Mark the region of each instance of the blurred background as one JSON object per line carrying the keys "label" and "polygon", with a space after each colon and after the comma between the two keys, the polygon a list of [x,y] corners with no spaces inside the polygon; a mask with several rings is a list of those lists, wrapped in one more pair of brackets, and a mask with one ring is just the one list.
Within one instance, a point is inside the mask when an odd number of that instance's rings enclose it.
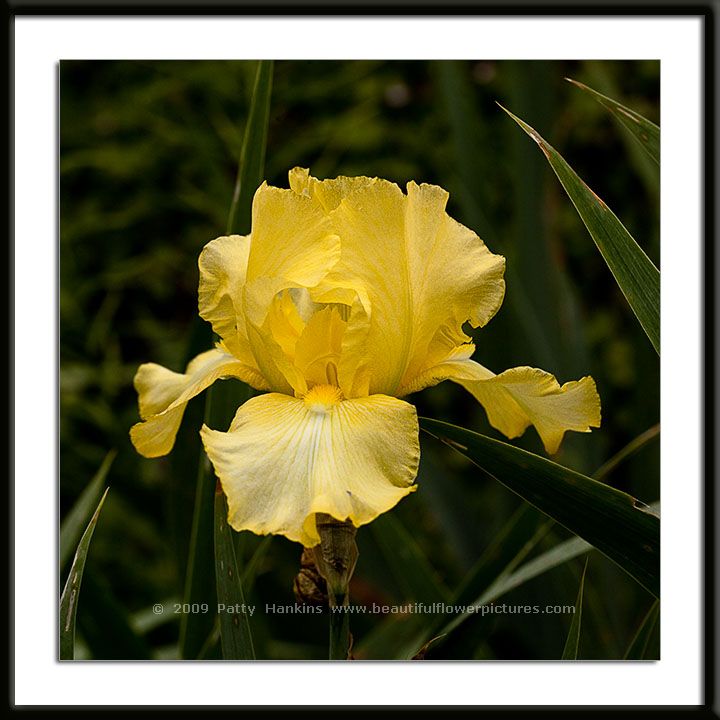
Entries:
{"label": "blurred background", "polygon": [[[175,450],[166,458],[147,461],[134,452],[127,431],[139,419],[132,379],[139,363],[153,361],[180,372],[191,355],[210,347],[210,334],[197,324],[197,256],[205,243],[224,233],[255,70],[254,62],[82,62],[60,64],[60,519],[64,518],[111,450],[117,453],[106,479],[111,488],[91,547],[78,609],[79,659],[177,658],[181,616],[172,612],[172,603],[182,601],[200,451],[203,397],[190,402]],[[450,192],[448,213],[478,233],[493,252],[507,256],[507,291],[503,307],[487,327],[475,334],[478,361],[497,372],[520,365],[537,366],[555,374],[560,383],[591,374],[602,399],[603,426],[590,434],[568,434],[556,461],[588,474],[659,420],[659,361],[557,179],[535,144],[497,107],[497,101],[537,129],[608,204],[655,263],[659,264],[659,171],[632,138],[598,103],[563,79],[576,78],[659,123],[659,62],[460,62],[276,62],[265,173],[268,183],[287,187],[287,170],[300,164],[322,179],[340,174],[379,176],[403,185],[410,180],[439,184]],[[414,541],[413,553],[440,597],[449,597],[476,564],[496,552],[501,532],[534,533],[545,518],[457,454],[424,435],[418,491],[402,501],[391,515]],[[589,557],[579,658],[621,658],[654,598],[608,560],[594,551]],[[475,617],[426,652],[426,659],[559,659],[572,615]],[[418,584],[397,572],[398,553],[373,528],[382,518],[358,531],[360,558],[352,587],[354,602],[392,604],[420,600]],[[248,602],[290,604],[302,547],[279,537],[264,539],[242,532],[235,544],[244,564],[254,561]],[[257,614],[252,625],[259,659],[326,658],[327,617]],[[353,617],[354,655],[360,658],[408,657],[403,649],[422,618],[397,615]],[[498,438],[480,406],[458,386],[446,382],[411,398],[420,414],[449,421]],[[585,558],[580,556],[521,585],[501,598],[507,604],[574,605]],[[606,477],[605,481],[649,503],[659,499],[659,443],[656,439]],[[569,536],[554,526],[529,547],[523,561],[532,560]],[[542,446],[533,428],[513,443],[542,455]],[[202,657],[220,657],[211,633]],[[151,612],[155,603],[166,603],[162,616]]]}

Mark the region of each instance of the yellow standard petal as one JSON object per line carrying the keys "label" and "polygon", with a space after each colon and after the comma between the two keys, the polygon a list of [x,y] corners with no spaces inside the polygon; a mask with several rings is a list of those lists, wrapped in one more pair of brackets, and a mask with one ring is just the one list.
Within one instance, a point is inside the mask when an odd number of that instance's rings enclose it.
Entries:
{"label": "yellow standard petal", "polygon": [[519,437],[531,423],[540,436],[547,452],[551,454],[556,453],[566,431],[589,432],[592,427],[600,427],[601,419],[600,401],[593,378],[587,377],[560,385],[553,375],[537,368],[520,367],[507,370],[497,375],[474,361],[462,359],[445,362],[431,371],[434,382],[449,379],[463,386],[483,405],[491,425],[510,438]]}
{"label": "yellow standard petal", "polygon": [[414,490],[419,458],[418,422],[414,407],[398,399],[381,395],[345,400],[337,388],[325,385],[315,387],[302,399],[274,393],[252,398],[239,409],[228,432],[218,432],[203,426],[201,433],[204,445],[228,499],[230,525],[237,530],[249,530],[261,534],[281,534],[308,547],[319,543],[315,522],[316,513],[326,513],[340,520],[348,519],[357,526],[367,523],[391,508],[403,497]]}
{"label": "yellow standard petal", "polygon": [[456,353],[458,347],[470,341],[461,328],[465,322],[476,328],[485,326],[499,309],[503,301],[505,289],[504,277],[505,257],[491,253],[476,234],[447,215],[445,209],[449,196],[445,190],[433,185],[410,182],[407,187],[406,231],[408,254],[408,270],[412,291],[414,314],[413,336],[402,384],[410,383],[414,376],[438,361]]}
{"label": "yellow standard petal", "polygon": [[289,181],[291,189],[295,192],[311,198],[322,206],[323,210],[328,213],[337,208],[344,198],[357,190],[372,184],[374,180],[368,177],[362,176],[351,177],[343,176],[321,181],[311,176],[307,169],[297,167],[289,172]]}
{"label": "yellow standard petal", "polygon": [[[324,283],[356,287],[370,321],[365,348],[369,373],[369,392],[394,395],[437,360],[443,360],[456,344],[469,342],[461,327],[467,321],[477,327],[484,325],[500,307],[504,293],[504,258],[489,252],[477,235],[450,218],[445,211],[448,194],[439,187],[409,183],[407,196],[395,184],[375,178],[341,178],[320,182],[297,169],[291,173],[291,185],[314,201],[327,212],[341,241],[341,258]],[[455,343],[447,347],[448,337]]]}
{"label": "yellow standard petal", "polygon": [[251,351],[245,327],[243,304],[243,289],[245,284],[250,244],[250,236],[233,235],[220,237],[210,242],[203,248],[198,261],[200,278],[198,296],[199,315],[212,324],[214,332],[221,337],[226,348],[240,360],[259,371]]}
{"label": "yellow standard petal", "polygon": [[174,372],[154,363],[144,364],[139,367],[134,379],[134,385],[139,397],[139,413],[144,421],[133,426],[129,435],[137,451],[145,457],[158,457],[167,454],[172,450],[187,402],[219,379],[225,377],[236,377],[257,386],[261,384],[262,378],[257,377],[257,373],[240,362],[234,356],[219,349],[214,349],[199,355],[190,362],[184,374]]}
{"label": "yellow standard petal", "polygon": [[292,191],[273,187],[263,183],[254,196],[252,211],[252,231],[246,278],[248,283],[259,278],[273,278],[279,282],[272,290],[268,300],[283,288],[292,286],[313,287],[321,281],[337,261],[340,255],[340,239],[333,231],[326,213],[310,198]]}

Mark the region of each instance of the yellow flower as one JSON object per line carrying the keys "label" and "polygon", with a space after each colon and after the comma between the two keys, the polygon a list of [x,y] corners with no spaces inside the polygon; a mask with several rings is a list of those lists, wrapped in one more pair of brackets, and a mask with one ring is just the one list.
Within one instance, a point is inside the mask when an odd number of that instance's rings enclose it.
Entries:
{"label": "yellow flower", "polygon": [[585,432],[600,425],[600,402],[591,377],[560,386],[552,374],[524,366],[496,374],[470,359],[475,347],[461,328],[466,321],[475,328],[486,325],[500,307],[504,294],[504,258],[491,253],[477,235],[445,214],[448,194],[440,187],[410,182],[405,195],[397,185],[381,179],[361,177],[319,181],[298,167],[290,172],[290,190],[261,185],[253,199],[251,236],[223,236],[207,244],[200,255],[199,312],[221,339],[215,348],[196,357],[181,375],[154,364],[142,364],[135,378],[142,421],[130,430],[135,449],[148,458],[170,452],[187,402],[219,378],[237,377],[263,393],[240,406],[227,433],[202,427],[201,438],[229,501],[229,523],[237,530],[280,534],[311,547],[319,543],[314,514],[325,513],[358,526],[371,521],[414,490],[420,452],[416,408],[399,398],[449,379],[463,386],[484,406],[491,424],[512,439],[534,424],[549,454],[557,450],[566,430]]}

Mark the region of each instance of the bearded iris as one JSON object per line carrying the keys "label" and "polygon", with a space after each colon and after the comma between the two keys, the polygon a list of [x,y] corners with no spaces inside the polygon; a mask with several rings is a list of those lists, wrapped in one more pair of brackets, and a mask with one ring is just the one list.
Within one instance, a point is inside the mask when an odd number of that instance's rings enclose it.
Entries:
{"label": "bearded iris", "polygon": [[420,453],[416,408],[401,398],[447,379],[462,385],[483,405],[491,425],[512,439],[534,425],[548,453],[556,453],[566,430],[585,432],[600,425],[600,403],[592,377],[560,385],[552,375],[536,368],[518,367],[496,374],[470,359],[476,349],[462,326],[482,327],[495,315],[504,297],[504,257],[491,253],[476,234],[446,215],[447,192],[435,185],[408,183],[406,195],[396,184],[376,178],[342,177],[320,182],[298,167],[290,172],[290,190],[261,185],[253,199],[251,235],[219,237],[206,245],[200,256],[199,312],[221,339],[215,347],[192,360],[183,374],[152,364],[141,365],[135,378],[142,421],[131,429],[131,439],[140,454],[155,458],[171,451],[187,402],[220,378],[238,378],[263,393],[241,405],[226,433],[202,426],[202,441],[228,500],[228,523],[236,530],[281,534],[310,548],[320,543],[315,516],[322,513],[358,526],[368,523],[414,490]]}

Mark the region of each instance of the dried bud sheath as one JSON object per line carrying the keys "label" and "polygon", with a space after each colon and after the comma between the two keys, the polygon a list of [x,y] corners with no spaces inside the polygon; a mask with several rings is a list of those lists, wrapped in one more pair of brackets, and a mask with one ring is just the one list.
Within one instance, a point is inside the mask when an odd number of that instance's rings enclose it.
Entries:
{"label": "dried bud sheath", "polygon": [[313,556],[317,569],[327,584],[329,602],[331,606],[348,605],[348,586],[356,565],[358,554],[357,546],[355,541],[357,529],[350,521],[339,521],[326,514],[317,514],[316,519],[316,527],[321,540],[320,544],[313,548]]}

